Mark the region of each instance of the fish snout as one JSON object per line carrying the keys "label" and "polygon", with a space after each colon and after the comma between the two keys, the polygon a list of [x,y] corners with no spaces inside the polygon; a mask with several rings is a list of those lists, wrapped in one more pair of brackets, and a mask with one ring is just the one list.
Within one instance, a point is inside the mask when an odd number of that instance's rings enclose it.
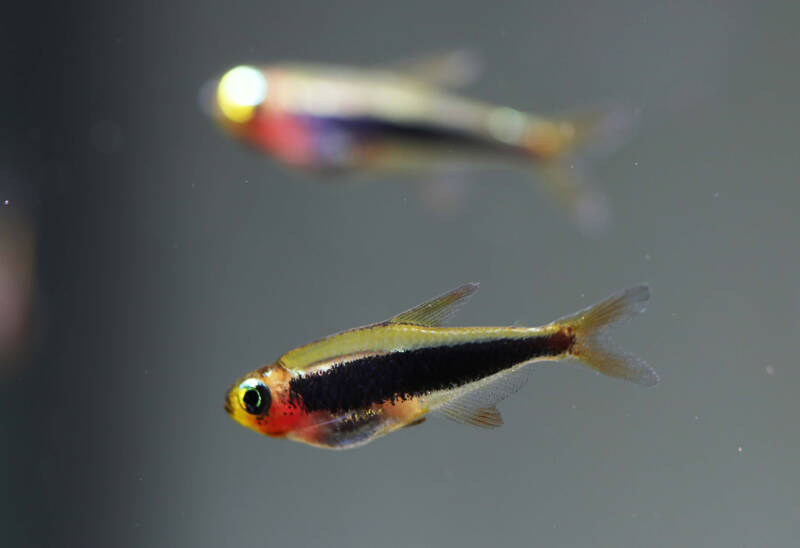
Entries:
{"label": "fish snout", "polygon": [[230,400],[230,393],[227,393],[224,402],[224,409],[228,415],[233,415],[233,407]]}

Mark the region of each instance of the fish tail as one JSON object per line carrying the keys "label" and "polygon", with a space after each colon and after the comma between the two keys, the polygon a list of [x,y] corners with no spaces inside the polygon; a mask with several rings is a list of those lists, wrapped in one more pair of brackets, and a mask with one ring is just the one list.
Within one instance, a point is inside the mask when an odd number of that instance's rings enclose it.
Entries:
{"label": "fish tail", "polygon": [[643,361],[633,355],[620,350],[611,342],[607,334],[608,328],[643,312],[650,295],[650,291],[648,285],[638,285],[616,293],[597,304],[554,322],[565,329],[575,337],[569,351],[570,356],[583,362],[597,371],[608,376],[627,380],[645,386],[652,386],[658,383],[659,378],[655,371]]}
{"label": "fish tail", "polygon": [[559,119],[549,121],[541,120],[530,124],[524,144],[540,167],[545,190],[566,210],[579,226],[588,232],[600,232],[609,225],[610,211],[604,194],[592,184],[587,165],[609,155],[625,143],[633,133],[635,116],[632,110],[617,106],[607,106],[579,111]]}
{"label": "fish tail", "polygon": [[618,105],[607,105],[572,112],[559,119],[531,124],[524,143],[537,159],[558,161],[567,158],[587,158],[592,160],[608,156],[627,142],[633,133],[636,115],[632,110]]}

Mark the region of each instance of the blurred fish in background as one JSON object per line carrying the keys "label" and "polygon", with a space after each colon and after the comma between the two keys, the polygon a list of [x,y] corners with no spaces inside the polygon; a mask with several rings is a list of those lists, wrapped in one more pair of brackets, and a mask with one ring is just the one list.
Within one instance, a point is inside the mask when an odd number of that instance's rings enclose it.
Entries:
{"label": "blurred fish in background", "polygon": [[603,194],[585,180],[582,161],[611,153],[631,132],[633,113],[616,105],[587,109],[562,117],[547,117],[467,98],[448,91],[472,82],[480,71],[477,57],[466,51],[454,51],[396,64],[383,68],[359,68],[324,64],[282,63],[266,66],[237,66],[204,86],[200,98],[202,106],[228,133],[290,166],[320,174],[377,175],[395,171],[477,167],[488,164],[537,166],[545,188],[582,228],[592,231],[605,227],[610,216]]}
{"label": "blurred fish in background", "polygon": [[29,348],[33,297],[34,293],[35,235],[33,224],[15,188],[18,183],[17,179],[8,171],[0,170],[0,380],[4,379],[13,369],[25,359],[26,352]]}

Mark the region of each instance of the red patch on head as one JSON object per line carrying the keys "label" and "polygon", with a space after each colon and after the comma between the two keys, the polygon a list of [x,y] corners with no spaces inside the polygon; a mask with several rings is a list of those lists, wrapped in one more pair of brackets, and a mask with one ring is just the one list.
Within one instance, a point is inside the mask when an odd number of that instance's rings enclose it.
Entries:
{"label": "red patch on head", "polygon": [[258,426],[259,430],[266,434],[274,436],[282,436],[298,428],[310,423],[310,418],[308,414],[301,409],[287,403],[274,400],[268,414],[259,422]]}
{"label": "red patch on head", "polygon": [[290,164],[302,166],[312,164],[314,160],[314,141],[312,128],[305,122],[296,116],[276,111],[264,109],[259,109],[258,113],[249,123],[249,138],[254,144],[276,156],[283,161]]}

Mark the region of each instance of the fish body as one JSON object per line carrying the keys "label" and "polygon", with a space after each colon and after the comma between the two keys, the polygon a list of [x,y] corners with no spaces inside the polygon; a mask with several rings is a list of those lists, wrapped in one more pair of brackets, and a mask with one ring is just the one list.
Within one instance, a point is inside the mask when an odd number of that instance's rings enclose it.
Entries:
{"label": "fish body", "polygon": [[235,67],[207,85],[201,99],[206,109],[229,134],[291,167],[318,174],[346,174],[353,177],[408,171],[500,165],[536,166],[543,187],[581,227],[594,231],[605,227],[610,215],[604,197],[586,178],[580,158],[606,154],[617,147],[631,131],[633,117],[627,109],[609,105],[580,111],[566,117],[548,117],[467,97],[451,89],[468,81],[463,52],[453,52],[386,68],[355,67],[287,62],[263,66],[243,65]]}
{"label": "fish body", "polygon": [[548,161],[568,150],[581,130],[574,121],[555,121],[507,107],[501,107],[463,97],[425,81],[395,71],[292,63],[283,63],[264,67],[240,66],[229,70],[217,83],[214,113],[222,125],[234,135],[290,165],[317,170],[357,170],[399,167],[434,163],[438,160],[452,161],[453,157],[467,158],[475,153],[531,161]]}
{"label": "fish body", "polygon": [[240,378],[227,393],[225,409],[236,421],[259,432],[329,449],[344,449],[360,446],[395,430],[423,422],[431,411],[457,422],[485,427],[499,427],[503,422],[495,404],[523,386],[527,378],[525,366],[534,362],[576,358],[605,374],[645,385],[655,384],[659,378],[649,366],[634,357],[614,351],[600,336],[610,324],[642,311],[650,291],[642,285],[617,294],[588,309],[540,327],[446,327],[442,323],[477,290],[477,284],[467,284],[385,321],[332,335],[286,353],[277,360]]}

